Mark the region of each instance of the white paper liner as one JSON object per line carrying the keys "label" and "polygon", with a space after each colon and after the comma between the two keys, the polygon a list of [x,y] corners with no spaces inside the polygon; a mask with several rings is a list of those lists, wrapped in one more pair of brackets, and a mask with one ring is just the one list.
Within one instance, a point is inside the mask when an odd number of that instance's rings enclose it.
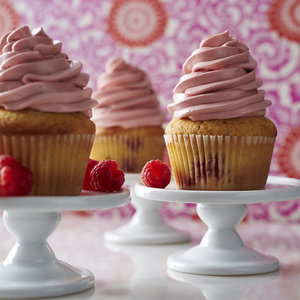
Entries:
{"label": "white paper liner", "polygon": [[269,170],[274,145],[275,141],[275,137],[254,136],[221,136],[199,135],[164,135],[165,140],[174,177],[178,188],[183,189],[216,190],[237,190],[258,189],[263,188],[266,182]]}
{"label": "white paper liner", "polygon": [[34,184],[31,195],[75,195],[80,193],[90,153],[95,134],[50,134],[48,135],[0,135],[0,154],[7,154],[11,155],[23,165],[32,171],[34,176]]}

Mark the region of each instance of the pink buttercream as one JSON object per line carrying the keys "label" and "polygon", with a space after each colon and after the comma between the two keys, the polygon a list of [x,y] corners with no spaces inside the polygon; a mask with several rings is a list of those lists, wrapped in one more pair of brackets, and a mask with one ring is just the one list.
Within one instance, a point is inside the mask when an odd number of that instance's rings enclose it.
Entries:
{"label": "pink buttercream", "polygon": [[118,127],[129,128],[143,126],[160,126],[165,120],[165,116],[160,109],[159,101],[156,94],[153,90],[150,80],[144,71],[127,63],[121,57],[107,62],[106,67],[106,72],[98,78],[98,84],[99,92],[93,97],[100,102],[93,111],[93,120],[98,127]]}
{"label": "pink buttercream", "polygon": [[60,42],[54,41],[44,32],[42,28],[38,28],[31,33],[28,26],[24,26],[3,36],[0,42],[1,55],[0,56],[0,104],[4,109],[11,110],[33,109],[45,112],[82,112],[91,118],[91,108],[95,106],[97,102],[91,98],[92,90],[86,86],[90,77],[85,73],[81,72],[82,68],[82,62],[68,60],[68,56],[61,52],[62,45]]}
{"label": "pink buttercream", "polygon": [[271,101],[264,99],[265,91],[257,89],[262,85],[262,80],[256,78],[255,70],[256,66],[256,62],[250,54],[247,46],[236,39],[230,37],[228,31],[209,37],[201,42],[199,49],[195,50],[192,54],[185,62],[183,66],[183,70],[184,74],[174,89],[173,103],[168,106],[168,110],[172,113],[175,118],[189,118],[194,121],[198,121],[214,119],[224,119],[247,116],[263,116],[266,112],[266,107],[271,106]]}

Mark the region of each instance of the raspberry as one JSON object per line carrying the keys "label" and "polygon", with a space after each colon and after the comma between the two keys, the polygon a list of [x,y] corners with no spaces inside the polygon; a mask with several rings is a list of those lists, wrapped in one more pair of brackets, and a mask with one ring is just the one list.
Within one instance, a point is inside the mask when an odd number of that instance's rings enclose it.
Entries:
{"label": "raspberry", "polygon": [[103,160],[96,165],[92,170],[90,176],[91,179],[90,184],[94,191],[107,192],[112,192],[120,190],[120,189],[124,183],[125,179],[124,172],[118,169],[118,165],[116,161],[112,160]]}
{"label": "raspberry", "polygon": [[85,175],[83,183],[83,187],[81,187],[85,190],[92,190],[92,188],[90,184],[90,179],[91,181],[90,176],[91,171],[99,162],[97,160],[89,159]]}
{"label": "raspberry", "polygon": [[157,160],[152,160],[148,162],[147,162],[144,167],[141,173],[142,180],[145,185],[149,187],[161,188],[165,188],[170,182],[171,178],[171,172],[167,165],[162,162],[163,161]]}
{"label": "raspberry", "polygon": [[18,161],[15,160],[12,156],[8,155],[0,155],[0,169],[5,166],[13,166],[17,167],[21,165]]}
{"label": "raspberry", "polygon": [[23,196],[29,194],[32,188],[33,184],[33,176],[32,172],[27,169],[27,168],[23,166],[11,156],[5,155],[0,155],[0,196]]}

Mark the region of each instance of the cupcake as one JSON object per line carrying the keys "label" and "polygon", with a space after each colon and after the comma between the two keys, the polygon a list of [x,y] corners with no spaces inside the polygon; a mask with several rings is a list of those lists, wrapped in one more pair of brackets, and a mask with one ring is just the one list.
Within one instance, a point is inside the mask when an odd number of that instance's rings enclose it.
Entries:
{"label": "cupcake", "polygon": [[162,125],[165,120],[165,116],[160,109],[159,102],[150,82],[149,78],[144,71],[127,63],[122,58],[118,58],[107,61],[105,73],[98,78],[98,87],[99,91],[93,97],[98,100],[98,104],[93,111],[93,120],[96,125],[96,136],[90,157],[97,160],[112,159],[117,161],[120,168],[129,173],[141,172],[143,167],[146,162],[152,159],[162,159],[164,149],[163,132]]}
{"label": "cupcake", "polygon": [[277,130],[273,122],[265,117],[267,107],[271,105],[271,101],[264,99],[265,93],[261,90],[262,80],[256,78],[256,62],[252,57],[247,46],[229,35],[228,31],[206,38],[201,43],[199,49],[195,50],[183,65],[183,75],[174,89],[173,103],[169,105],[168,109],[173,116],[165,131],[165,140],[176,184],[179,189],[212,190],[244,190],[263,189],[267,179]]}
{"label": "cupcake", "polygon": [[41,28],[31,31],[28,27],[24,26],[3,36],[0,42],[1,53],[0,60],[0,154],[9,154],[34,173],[34,184],[31,195],[75,195],[80,193],[83,180],[95,133],[95,124],[90,120],[92,108],[97,102],[91,98],[92,90],[86,87],[89,78],[87,74],[81,72],[82,62],[69,60],[67,55],[61,52],[62,44],[57,41],[53,41]]}

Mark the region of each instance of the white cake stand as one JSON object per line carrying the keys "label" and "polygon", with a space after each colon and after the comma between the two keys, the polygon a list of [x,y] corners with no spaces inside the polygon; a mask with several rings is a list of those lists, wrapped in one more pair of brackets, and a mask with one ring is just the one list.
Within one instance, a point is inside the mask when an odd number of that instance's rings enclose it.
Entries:
{"label": "white cake stand", "polygon": [[131,193],[132,203],[136,209],[136,212],[129,223],[116,230],[107,232],[105,235],[105,240],[111,243],[145,245],[166,244],[181,243],[189,241],[190,237],[187,233],[181,232],[176,230],[172,227],[165,223],[159,212],[159,210],[161,203],[150,201],[141,196],[137,196],[134,192],[134,185],[141,180],[141,174],[125,174],[125,185],[131,186]]}
{"label": "white cake stand", "polygon": [[0,294],[1,298],[29,298],[52,297],[75,293],[86,290],[94,286],[94,275],[88,270],[75,268],[61,261],[56,259],[55,255],[47,243],[47,238],[57,227],[61,219],[61,211],[68,211],[102,209],[106,209],[127,204],[130,198],[129,191],[125,188],[121,192],[113,193],[103,193],[87,192],[83,195],[77,196],[62,196],[52,197],[48,196],[22,197],[14,197],[0,198],[0,209],[4,211],[3,217],[4,223],[9,232],[16,238],[16,243],[5,260],[0,266]]}
{"label": "white cake stand", "polygon": [[275,177],[269,176],[266,190],[240,191],[210,191],[178,190],[170,188],[164,189],[149,188],[141,184],[136,184],[135,189],[136,196],[151,200],[190,203],[197,203],[197,211],[198,215],[208,227],[208,229],[199,246],[194,247],[183,253],[170,256],[167,261],[168,267],[179,272],[208,275],[244,275],[265,273],[274,271],[278,269],[279,263],[277,259],[273,257],[264,255],[246,247],[235,229],[236,225],[242,221],[246,214],[248,203],[261,203],[285,201],[300,198],[300,180],[280,177]]}

